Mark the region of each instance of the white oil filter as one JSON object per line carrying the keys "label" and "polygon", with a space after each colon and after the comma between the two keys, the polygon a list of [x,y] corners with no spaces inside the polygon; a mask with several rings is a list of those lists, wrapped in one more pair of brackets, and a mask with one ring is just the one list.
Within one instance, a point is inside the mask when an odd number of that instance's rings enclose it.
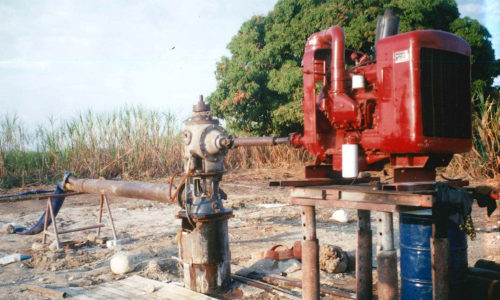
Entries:
{"label": "white oil filter", "polygon": [[358,144],[342,144],[342,177],[347,178],[356,178],[358,175]]}
{"label": "white oil filter", "polygon": [[364,76],[362,75],[353,75],[352,78],[352,89],[356,89],[363,88],[365,87],[364,82]]}

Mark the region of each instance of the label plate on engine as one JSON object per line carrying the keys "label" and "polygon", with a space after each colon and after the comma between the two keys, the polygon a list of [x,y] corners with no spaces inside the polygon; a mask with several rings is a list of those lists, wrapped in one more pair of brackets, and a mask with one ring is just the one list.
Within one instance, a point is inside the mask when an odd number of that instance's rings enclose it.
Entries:
{"label": "label plate on engine", "polygon": [[402,50],[404,51],[399,51],[394,53],[394,62],[396,63],[400,63],[409,61],[410,57],[409,56],[409,51],[407,50]]}

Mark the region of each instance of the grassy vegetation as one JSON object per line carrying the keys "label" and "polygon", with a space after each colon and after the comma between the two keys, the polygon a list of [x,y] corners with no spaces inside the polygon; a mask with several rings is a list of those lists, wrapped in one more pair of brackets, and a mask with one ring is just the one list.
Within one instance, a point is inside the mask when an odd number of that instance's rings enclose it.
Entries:
{"label": "grassy vegetation", "polygon": [[[50,122],[50,126],[40,127],[30,132],[14,117],[6,115],[0,120],[0,187],[6,188],[34,184],[54,183],[60,180],[65,169],[78,176],[94,178],[101,177],[107,178],[140,179],[166,177],[182,169],[183,146],[181,134],[181,122],[169,113],[161,113],[137,107],[125,107],[111,114],[96,114],[90,111],[63,123]],[[226,169],[243,168],[257,168],[266,167],[271,168],[286,167],[293,163],[309,159],[308,155],[302,151],[284,146],[271,148],[264,147],[240,148],[230,151],[226,158]]]}
{"label": "grassy vegetation", "polygon": [[126,178],[144,178],[165,176],[181,168],[181,147],[180,124],[171,113],[161,113],[136,107],[125,107],[111,114],[96,114],[90,111],[82,114],[77,118],[58,124],[51,122],[51,126],[40,127],[30,133],[18,121],[15,117],[4,116],[0,123],[0,185],[6,187],[53,182],[59,180],[64,170],[68,170],[82,177],[99,177],[112,178],[119,176]]}
{"label": "grassy vegetation", "polygon": [[[182,151],[181,122],[169,113],[162,113],[137,107],[124,107],[111,114],[96,114],[90,111],[83,113],[76,118],[60,123],[52,121],[49,126],[40,127],[30,131],[14,116],[3,115],[0,120],[0,187],[6,188],[31,184],[42,184],[58,182],[66,169],[78,176],[95,178],[99,177],[112,178],[119,176],[125,179],[141,179],[167,177],[182,168]],[[473,98],[474,107],[473,122],[474,146],[471,152],[464,154],[457,154],[446,170],[447,176],[475,178],[500,178],[500,111],[498,94],[485,98],[480,93],[476,93]],[[229,152],[226,158],[227,169],[246,168],[287,168],[298,163],[310,161],[311,157],[305,152],[284,146],[277,147],[260,147],[238,148]]]}
{"label": "grassy vegetation", "polygon": [[465,176],[469,178],[500,178],[500,98],[500,94],[496,91],[486,99],[482,93],[476,92],[473,96],[473,114],[472,118],[473,136],[473,147],[470,152],[463,154],[456,154],[450,164],[447,168],[446,173],[452,176]]}

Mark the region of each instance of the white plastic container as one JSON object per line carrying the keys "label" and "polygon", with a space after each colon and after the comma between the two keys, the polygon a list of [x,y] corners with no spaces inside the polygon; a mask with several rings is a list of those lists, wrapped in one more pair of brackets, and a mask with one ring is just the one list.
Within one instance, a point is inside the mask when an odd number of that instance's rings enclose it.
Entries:
{"label": "white plastic container", "polygon": [[356,178],[358,175],[358,144],[342,144],[342,177],[347,178]]}
{"label": "white plastic container", "polygon": [[364,77],[363,75],[359,75],[357,74],[352,76],[352,89],[357,89],[366,87],[365,86]]}
{"label": "white plastic container", "polygon": [[27,255],[23,255],[18,253],[14,254],[13,254],[5,256],[1,258],[0,259],[0,265],[6,265],[14,262],[18,262],[22,260],[28,259],[32,256]]}

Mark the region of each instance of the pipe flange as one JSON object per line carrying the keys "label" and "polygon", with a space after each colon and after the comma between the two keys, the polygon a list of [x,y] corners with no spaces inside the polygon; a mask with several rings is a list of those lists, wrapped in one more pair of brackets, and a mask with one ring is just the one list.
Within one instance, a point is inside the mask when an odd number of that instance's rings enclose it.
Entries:
{"label": "pipe flange", "polygon": [[206,146],[205,139],[209,132],[215,130],[221,133],[221,134],[225,134],[225,130],[220,126],[213,124],[204,128],[204,129],[200,136],[200,149],[205,159],[206,159],[211,162],[216,162],[221,159],[222,156],[226,155],[227,151],[227,149],[226,148],[220,149],[220,152],[216,154],[211,154],[207,152]]}

